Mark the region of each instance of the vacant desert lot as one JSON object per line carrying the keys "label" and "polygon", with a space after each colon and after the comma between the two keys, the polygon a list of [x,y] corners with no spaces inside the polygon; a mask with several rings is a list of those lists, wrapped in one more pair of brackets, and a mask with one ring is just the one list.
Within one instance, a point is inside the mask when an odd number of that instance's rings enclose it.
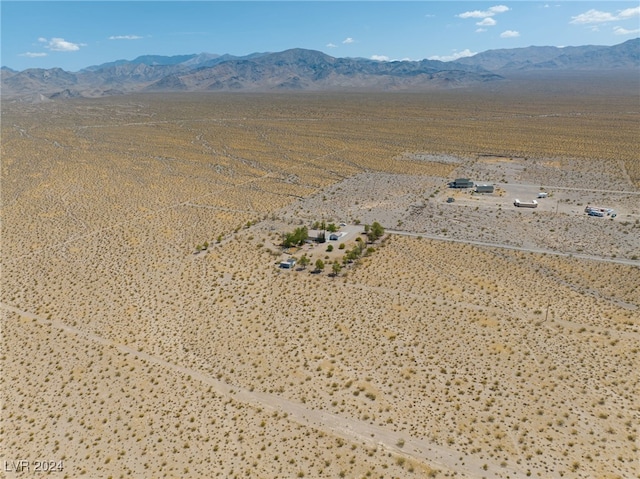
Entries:
{"label": "vacant desert lot", "polygon": [[[525,97],[510,84],[501,91],[364,94],[127,96],[92,100],[2,105],[2,373],[1,458],[6,477],[34,477],[35,460],[64,461],[50,477],[281,477],[447,477],[638,478],[640,291],[640,183],[636,136],[639,112],[629,112],[630,96],[620,89],[607,93],[530,90]],[[288,253],[310,255],[311,267],[280,270],[282,234],[320,220],[349,223],[351,229],[377,221],[393,232],[374,244],[370,253],[333,275],[330,269],[355,242],[356,232],[335,243],[333,253],[306,246]],[[500,186],[490,197],[446,188],[454,177],[468,177]],[[552,195],[537,210],[514,209],[513,195],[542,189]],[[617,209],[617,218],[588,218],[582,210],[590,201]],[[324,272],[313,272],[317,258],[327,262]],[[30,462],[30,473],[18,471],[21,459]]]}

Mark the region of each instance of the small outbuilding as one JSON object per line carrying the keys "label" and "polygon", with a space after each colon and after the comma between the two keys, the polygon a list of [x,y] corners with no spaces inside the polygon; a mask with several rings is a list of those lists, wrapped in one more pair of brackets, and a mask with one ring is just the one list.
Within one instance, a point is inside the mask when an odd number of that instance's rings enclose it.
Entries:
{"label": "small outbuilding", "polygon": [[456,178],[451,184],[450,182],[450,187],[455,188],[470,188],[474,187],[474,182],[467,178]]}
{"label": "small outbuilding", "polygon": [[494,191],[494,186],[492,185],[488,185],[485,184],[481,185],[476,185],[476,193],[493,193]]}
{"label": "small outbuilding", "polygon": [[289,258],[289,259],[281,261],[280,264],[280,268],[285,269],[293,269],[296,263],[296,260],[293,258]]}

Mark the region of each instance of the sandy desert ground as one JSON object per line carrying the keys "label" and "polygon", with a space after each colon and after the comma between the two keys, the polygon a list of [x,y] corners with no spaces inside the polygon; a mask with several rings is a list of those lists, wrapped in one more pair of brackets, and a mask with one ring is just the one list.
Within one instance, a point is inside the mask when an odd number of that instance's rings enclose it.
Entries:
{"label": "sandy desert ground", "polygon": [[[629,111],[629,95],[614,89],[602,98],[589,92],[547,97],[534,91],[514,102],[514,92],[347,95],[146,95],[94,100],[2,105],[2,355],[1,474],[5,477],[37,477],[44,466],[52,477],[124,478],[195,477],[300,477],[639,478],[640,183],[636,134],[639,111]],[[282,234],[321,221],[347,224],[342,240],[281,250]],[[360,231],[377,220],[388,232],[356,261],[342,261],[345,253],[367,239]],[[457,176],[497,185],[492,195],[447,188]],[[536,209],[514,208],[513,198],[533,199],[540,190],[549,194]],[[583,213],[587,204],[612,207],[617,217],[593,218]],[[282,259],[307,255],[312,264],[287,270],[277,267]],[[327,264],[322,272],[314,271],[318,258]]]}

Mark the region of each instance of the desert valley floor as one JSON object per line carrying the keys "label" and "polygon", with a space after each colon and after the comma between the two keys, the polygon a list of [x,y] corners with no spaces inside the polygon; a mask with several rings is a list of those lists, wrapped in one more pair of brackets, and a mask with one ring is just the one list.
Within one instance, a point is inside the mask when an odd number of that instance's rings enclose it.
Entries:
{"label": "desert valley floor", "polygon": [[[598,95],[587,85],[517,88],[374,94],[155,94],[2,105],[1,447],[3,477],[54,477],[79,478],[322,477],[375,478],[639,478],[638,430],[640,422],[640,171],[637,90],[614,87]],[[317,222],[335,223],[346,235],[323,244],[308,243],[282,251],[282,235]],[[386,233],[350,262],[344,255],[365,242],[364,225],[383,224]],[[492,194],[448,187],[456,177],[496,186]],[[616,216],[595,217],[585,214],[587,204],[612,209]],[[538,208],[516,208],[513,201],[536,199]],[[299,261],[292,269],[280,268],[280,261],[293,257]]]}

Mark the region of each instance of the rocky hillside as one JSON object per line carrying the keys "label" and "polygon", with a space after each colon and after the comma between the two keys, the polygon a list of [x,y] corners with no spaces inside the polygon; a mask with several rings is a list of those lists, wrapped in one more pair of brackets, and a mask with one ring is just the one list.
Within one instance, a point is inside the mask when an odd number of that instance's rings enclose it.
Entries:
{"label": "rocky hillside", "polygon": [[639,69],[640,61],[640,38],[614,46],[550,47],[535,47],[488,51],[452,62],[444,62],[432,60],[383,62],[358,58],[336,58],[317,51],[301,49],[292,49],[275,53],[255,53],[242,57],[208,54],[170,56],[145,55],[131,61],[121,60],[89,67],[75,73],[58,69],[30,69],[19,72],[2,67],[2,97],[36,101],[78,97],[96,97],[135,92],[210,91],[341,91],[345,90],[378,91],[419,90],[442,88],[468,87],[501,80],[511,72],[568,71],[602,71]]}

